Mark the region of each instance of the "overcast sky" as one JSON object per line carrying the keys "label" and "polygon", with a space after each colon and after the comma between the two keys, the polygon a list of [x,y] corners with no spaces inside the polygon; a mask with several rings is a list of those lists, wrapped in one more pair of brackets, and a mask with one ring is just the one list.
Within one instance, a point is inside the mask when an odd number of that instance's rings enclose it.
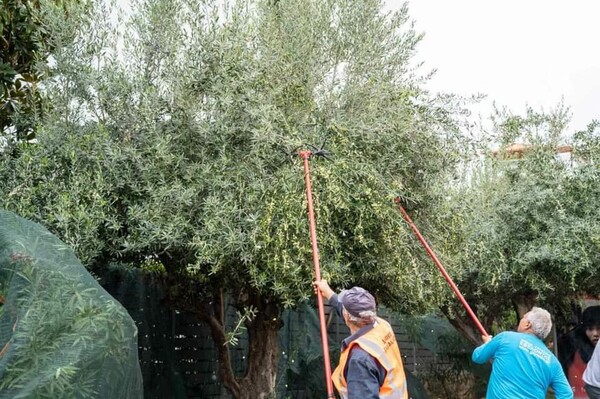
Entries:
{"label": "overcast sky", "polygon": [[[571,106],[572,122],[569,130],[582,129],[593,119],[600,119],[600,1],[591,0],[409,0],[410,14],[415,21],[417,30],[426,34],[418,49],[417,59],[425,62],[424,72],[433,68],[439,70],[428,86],[435,91],[444,91],[467,95],[481,92],[489,97],[479,108],[487,116],[493,100],[499,105],[505,105],[514,112],[522,112],[527,104],[537,109],[553,109],[563,97],[565,105]],[[385,0],[387,8],[399,8],[404,0]]]}

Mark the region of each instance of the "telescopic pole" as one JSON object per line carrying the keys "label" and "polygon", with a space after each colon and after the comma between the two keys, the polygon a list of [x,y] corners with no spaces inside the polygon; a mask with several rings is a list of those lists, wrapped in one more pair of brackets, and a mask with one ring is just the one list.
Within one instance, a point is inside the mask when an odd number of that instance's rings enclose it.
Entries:
{"label": "telescopic pole", "polygon": [[[312,246],[312,251],[316,282],[321,280],[319,261],[319,256],[317,244],[316,227],[313,205],[312,193],[309,166],[309,160],[312,154],[311,151],[299,151],[300,156],[303,160],[304,164],[305,182],[308,207],[308,212],[310,231],[310,235]],[[323,296],[319,290],[317,290],[317,298],[320,326],[323,353],[327,394],[327,398],[334,398],[333,387],[331,376],[331,368],[329,356],[328,342],[326,322],[324,308]]]}
{"label": "telescopic pole", "polygon": [[401,198],[396,198],[395,202],[396,202],[404,218],[410,226],[419,240],[434,262],[462,304],[482,335],[487,336],[488,334],[467,302],[449,275],[418,229],[406,211],[401,204]]}

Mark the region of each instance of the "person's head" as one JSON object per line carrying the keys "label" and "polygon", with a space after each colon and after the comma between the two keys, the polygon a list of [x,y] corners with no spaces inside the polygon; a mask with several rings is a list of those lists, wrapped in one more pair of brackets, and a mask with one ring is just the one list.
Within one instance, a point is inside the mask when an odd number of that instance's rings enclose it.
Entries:
{"label": "person's head", "polygon": [[343,306],[343,313],[346,324],[350,327],[350,325],[358,328],[373,323],[377,317],[376,312],[376,303],[374,297],[366,290],[360,287],[354,287],[350,289],[342,291],[339,296],[339,299]]}
{"label": "person's head", "polygon": [[526,313],[520,321],[517,330],[519,332],[523,332],[532,334],[543,340],[549,335],[552,325],[551,316],[548,311],[534,306],[530,311]]}
{"label": "person's head", "polygon": [[585,333],[590,342],[595,346],[600,338],[600,306],[589,306],[583,311],[581,324],[585,330]]}

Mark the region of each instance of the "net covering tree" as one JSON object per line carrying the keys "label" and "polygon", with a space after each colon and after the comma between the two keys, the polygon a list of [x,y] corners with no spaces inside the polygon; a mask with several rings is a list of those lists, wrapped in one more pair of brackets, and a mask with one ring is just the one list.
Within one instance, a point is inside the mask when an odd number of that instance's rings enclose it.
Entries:
{"label": "net covering tree", "polygon": [[24,219],[10,212],[0,211],[0,291],[2,303],[0,312],[0,398],[142,398],[142,380],[138,361],[137,328],[125,309],[104,290],[86,270],[70,248],[40,225]]}

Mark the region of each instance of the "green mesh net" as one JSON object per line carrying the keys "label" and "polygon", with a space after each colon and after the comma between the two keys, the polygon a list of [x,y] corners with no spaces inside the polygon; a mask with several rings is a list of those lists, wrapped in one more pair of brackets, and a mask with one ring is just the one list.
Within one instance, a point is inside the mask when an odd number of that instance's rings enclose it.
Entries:
{"label": "green mesh net", "polygon": [[138,361],[137,332],[136,326],[124,308],[106,292],[86,270],[68,247],[43,227],[6,211],[0,211],[0,336],[0,398],[141,398],[143,394],[141,373]]}

